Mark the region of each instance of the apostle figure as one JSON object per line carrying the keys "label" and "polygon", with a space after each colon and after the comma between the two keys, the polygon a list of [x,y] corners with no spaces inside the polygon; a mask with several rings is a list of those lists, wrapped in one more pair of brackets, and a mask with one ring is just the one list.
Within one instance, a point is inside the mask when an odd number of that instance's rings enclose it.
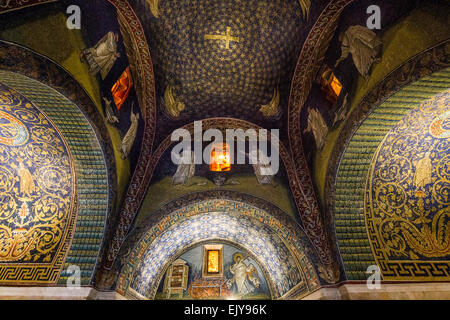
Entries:
{"label": "apostle figure", "polygon": [[430,156],[430,151],[426,152],[423,158],[419,160],[415,163],[416,170],[414,175],[413,182],[414,185],[417,189],[422,188],[431,183],[432,183],[432,166]]}
{"label": "apostle figure", "polygon": [[18,171],[20,188],[20,192],[24,197],[28,196],[35,191],[35,186],[33,180],[33,178],[30,172],[25,166],[22,161],[22,160],[19,159],[19,166]]}
{"label": "apostle figure", "polygon": [[120,146],[120,150],[122,153],[122,158],[125,159],[127,158],[130,152],[135,140],[137,132],[138,127],[139,113],[134,114],[133,112],[133,108],[131,108],[131,118],[130,116],[131,123],[130,127],[127,132],[122,141],[121,148]]}
{"label": "apostle figure", "polygon": [[[257,272],[255,267],[251,263],[248,267],[243,261],[243,257],[241,253],[237,253],[232,257],[235,263],[230,267],[230,271],[233,275],[233,278],[227,281],[227,286],[230,288],[233,282],[236,284],[238,294],[245,295],[251,293],[255,291],[255,287],[259,287],[259,280],[257,277]],[[251,282],[253,285],[252,287]]]}
{"label": "apostle figure", "polygon": [[303,131],[304,133],[312,131],[314,136],[317,148],[320,150],[322,149],[325,143],[325,138],[328,132],[328,127],[319,111],[310,107],[308,109],[308,127]]}
{"label": "apostle figure", "polygon": [[91,48],[84,49],[80,56],[86,60],[89,66],[89,71],[94,75],[100,72],[102,80],[104,80],[108,74],[115,62],[120,56],[120,54],[117,50],[117,44],[119,37],[117,33],[109,32],[93,47]]}
{"label": "apostle figure", "polygon": [[158,9],[159,1],[161,0],[147,0],[147,2],[153,15],[155,18],[159,18],[159,7]]}
{"label": "apostle figure", "polygon": [[[191,151],[190,157],[187,153],[187,157],[183,157],[183,159],[187,159],[191,161],[181,161],[181,162],[178,166],[175,174],[173,177],[172,182],[174,185],[177,184],[185,184],[188,179],[194,176],[195,172],[194,152]],[[185,149],[183,152],[186,153]]]}
{"label": "apostle figure", "polygon": [[351,53],[355,66],[360,74],[366,78],[367,78],[373,63],[381,61],[380,56],[382,48],[382,42],[374,32],[365,27],[358,25],[350,26],[345,32],[339,35],[339,39],[341,42],[341,56],[336,63],[336,67],[344,60],[348,57],[349,53]]}
{"label": "apostle figure", "polygon": [[280,110],[279,105],[280,97],[278,87],[274,89],[274,92],[271,101],[266,105],[262,105],[259,110],[266,118],[277,117],[281,114],[281,108]]}

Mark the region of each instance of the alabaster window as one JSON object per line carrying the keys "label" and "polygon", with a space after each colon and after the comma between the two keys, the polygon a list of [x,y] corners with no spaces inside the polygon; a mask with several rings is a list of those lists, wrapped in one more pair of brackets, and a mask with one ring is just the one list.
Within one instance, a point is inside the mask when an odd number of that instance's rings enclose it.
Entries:
{"label": "alabaster window", "polygon": [[330,102],[333,106],[337,101],[339,96],[343,88],[342,84],[332,71],[328,66],[324,66],[320,72],[320,76],[318,80],[321,89],[325,96],[326,100]]}

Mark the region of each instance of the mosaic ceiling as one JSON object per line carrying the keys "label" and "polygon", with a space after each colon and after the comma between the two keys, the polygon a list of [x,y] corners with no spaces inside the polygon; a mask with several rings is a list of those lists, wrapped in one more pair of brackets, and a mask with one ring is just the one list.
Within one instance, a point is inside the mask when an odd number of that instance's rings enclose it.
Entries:
{"label": "mosaic ceiling", "polygon": [[[307,247],[320,258],[309,261],[309,254],[290,237],[284,238],[267,226],[263,220],[253,221],[257,211],[248,209],[249,217],[237,216],[234,211],[201,213],[196,206],[191,217],[182,211],[177,218],[187,218],[176,225],[175,215],[166,214],[169,225],[147,225],[145,245],[137,240],[130,249],[137,258],[145,261],[129,274],[122,271],[118,283],[126,281],[141,294],[153,297],[165,267],[186,248],[204,241],[221,240],[239,244],[256,257],[268,274],[276,296],[282,296],[303,283],[301,294],[312,291],[319,286],[316,270],[324,282],[334,283],[338,280],[356,280],[352,273],[360,275],[373,260],[387,268],[386,260],[395,269],[391,279],[397,279],[397,269],[414,265],[417,280],[423,270],[438,272],[424,278],[448,277],[449,241],[448,196],[449,192],[448,161],[448,113],[442,111],[448,104],[448,97],[414,112],[397,125],[386,137],[370,135],[380,146],[372,163],[351,163],[352,168],[364,168],[360,183],[364,183],[369,167],[371,175],[365,190],[361,185],[355,193],[354,183],[349,187],[352,197],[366,192],[365,213],[363,196],[358,198],[357,214],[351,216],[359,225],[352,221],[339,230],[341,221],[337,212],[337,233],[350,231],[342,236],[352,244],[349,248],[339,243],[346,273],[334,272],[336,258],[326,233],[329,221],[323,221],[304,156],[312,147],[308,142],[302,145],[301,133],[305,123],[299,112],[309,104],[321,111],[320,100],[306,100],[309,90],[306,82],[312,81],[314,70],[322,64],[327,42],[324,38],[333,36],[340,13],[353,0],[313,1],[309,21],[299,0],[179,0],[111,0],[106,5],[119,10],[104,15],[89,29],[83,28],[86,45],[91,47],[108,32],[120,32],[120,51],[123,59],[112,69],[109,79],[99,79],[101,93],[109,90],[128,63],[133,72],[136,90],[118,113],[118,140],[129,129],[129,116],[138,100],[143,111],[131,162],[132,169],[136,166],[125,200],[117,209],[118,223],[111,226],[114,237],[103,239],[108,187],[103,165],[98,169],[103,191],[97,202],[79,201],[78,221],[75,227],[72,202],[76,189],[85,198],[96,193],[87,187],[98,184],[86,182],[94,176],[92,169],[81,171],[83,151],[77,144],[77,138],[67,139],[64,125],[41,122],[42,129],[35,129],[32,117],[17,110],[0,110],[0,220],[5,220],[0,229],[0,268],[12,262],[51,263],[58,254],[67,254],[66,265],[74,261],[82,265],[83,284],[91,283],[102,240],[107,244],[99,273],[110,269],[125,237],[131,229],[159,157],[160,143],[174,129],[198,119],[223,117],[236,118],[228,121],[249,121],[265,128],[282,128],[282,140],[289,148],[283,156],[296,164],[286,169],[290,178],[292,195],[309,239]],[[58,265],[46,279],[66,281],[67,273]],[[350,255],[357,257],[357,269],[347,268]],[[347,19],[337,29],[365,22]],[[94,0],[82,8],[85,12],[104,0]],[[53,120],[58,112],[50,108],[43,111]],[[99,147],[94,145],[99,164],[104,157]],[[77,228],[70,249],[68,240],[73,232],[68,226]],[[340,43],[335,36],[332,45],[339,52]],[[364,15],[353,15],[351,10],[349,17],[366,20]],[[344,214],[350,200],[345,193]],[[389,21],[400,19],[400,10]],[[383,269],[385,279],[392,270]],[[85,21],[97,20],[94,13]],[[26,84],[29,95],[36,93]],[[15,81],[12,75],[1,80]],[[288,97],[291,101],[288,123]],[[333,65],[333,54],[326,62]],[[37,140],[27,145],[30,136]],[[297,63],[302,66],[293,75]],[[48,169],[48,164],[62,167]],[[13,87],[33,101],[25,92]],[[220,121],[210,120],[215,126]],[[44,94],[35,94],[44,100]],[[424,118],[419,124],[416,117]],[[1,87],[3,93],[10,89]]]}

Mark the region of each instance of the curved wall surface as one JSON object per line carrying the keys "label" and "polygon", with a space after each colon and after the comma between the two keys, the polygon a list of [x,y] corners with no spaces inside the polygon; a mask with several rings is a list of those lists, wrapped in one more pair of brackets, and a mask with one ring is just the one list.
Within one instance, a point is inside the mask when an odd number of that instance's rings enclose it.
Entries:
{"label": "curved wall surface", "polygon": [[[13,183],[15,207],[3,190],[2,204],[8,207],[12,216],[25,215],[35,220],[35,224],[40,224],[48,228],[50,233],[35,233],[35,244],[31,245],[21,260],[16,260],[14,266],[0,276],[0,283],[27,284],[48,284],[55,283],[66,284],[68,277],[73,273],[66,270],[72,265],[80,268],[81,285],[90,285],[103,237],[108,205],[108,182],[104,156],[98,141],[91,126],[81,111],[65,97],[49,87],[37,81],[16,73],[0,70],[0,80],[2,92],[7,88],[23,101],[23,112],[18,110],[14,111],[16,122],[12,121],[10,127],[20,129],[19,120],[28,133],[29,144],[14,148],[23,148],[23,152],[15,152],[15,159],[12,163],[3,158],[0,168],[1,172],[11,172],[6,181],[6,187]],[[39,252],[39,242],[55,244],[52,248],[61,254],[60,256]],[[21,158],[24,168],[19,175],[19,168],[14,175],[10,166],[18,166]],[[3,98],[1,104],[3,115],[7,106],[7,99]],[[51,273],[47,270],[53,262],[56,266]],[[0,265],[8,265],[10,262],[0,260]],[[6,123],[5,117],[0,116],[0,123]],[[2,150],[6,148],[4,143],[0,143]],[[22,191],[30,191],[34,191],[24,195]],[[73,210],[71,214],[69,208],[71,202]],[[36,123],[38,118],[41,122],[38,127]],[[31,269],[30,263],[38,266]],[[60,233],[56,227],[60,222]],[[2,227],[7,223],[3,218]],[[26,190],[20,190],[23,184]]]}

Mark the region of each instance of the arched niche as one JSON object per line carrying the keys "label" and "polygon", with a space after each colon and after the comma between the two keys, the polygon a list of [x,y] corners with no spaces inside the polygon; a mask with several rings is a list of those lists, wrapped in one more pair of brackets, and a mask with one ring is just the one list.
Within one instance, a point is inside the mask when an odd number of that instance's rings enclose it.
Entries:
{"label": "arched niche", "polygon": [[[8,57],[0,60],[0,81],[30,98],[43,112],[49,116],[65,138],[73,155],[78,184],[83,186],[78,192],[78,211],[75,229],[79,230],[74,236],[61,273],[56,275],[59,284],[66,284],[68,277],[72,274],[66,270],[73,264],[80,267],[81,285],[87,285],[93,283],[98,260],[101,253],[103,243],[115,222],[114,207],[117,191],[117,178],[116,165],[110,137],[104,121],[95,104],[81,85],[72,76],[69,72],[52,60],[25,47],[5,41],[0,41],[0,56]],[[89,185],[103,189],[98,197]],[[15,285],[18,278],[12,278]],[[85,133],[85,139],[79,139]]]}
{"label": "arched niche", "polygon": [[[384,279],[427,280],[438,281],[450,279],[450,156],[450,90],[448,89],[421,104],[403,117],[388,133],[378,147],[372,159],[366,184],[364,206],[366,227],[374,257],[382,272]],[[434,76],[435,80],[450,79],[450,68]]]}
{"label": "arched niche", "polygon": [[[131,233],[121,251],[122,269],[119,276],[117,291],[123,294],[138,292],[138,296],[153,299],[162,276],[168,263],[187,247],[205,241],[227,241],[241,246],[256,257],[260,261],[269,261],[266,266],[268,282],[271,284],[272,298],[278,298],[293,294],[300,296],[305,295],[319,287],[319,281],[311,259],[314,254],[302,229],[290,218],[278,208],[252,196],[231,191],[211,191],[184,196],[164,206],[142,225]],[[140,276],[140,284],[133,287],[133,280]],[[158,256],[164,251],[164,257]]]}

